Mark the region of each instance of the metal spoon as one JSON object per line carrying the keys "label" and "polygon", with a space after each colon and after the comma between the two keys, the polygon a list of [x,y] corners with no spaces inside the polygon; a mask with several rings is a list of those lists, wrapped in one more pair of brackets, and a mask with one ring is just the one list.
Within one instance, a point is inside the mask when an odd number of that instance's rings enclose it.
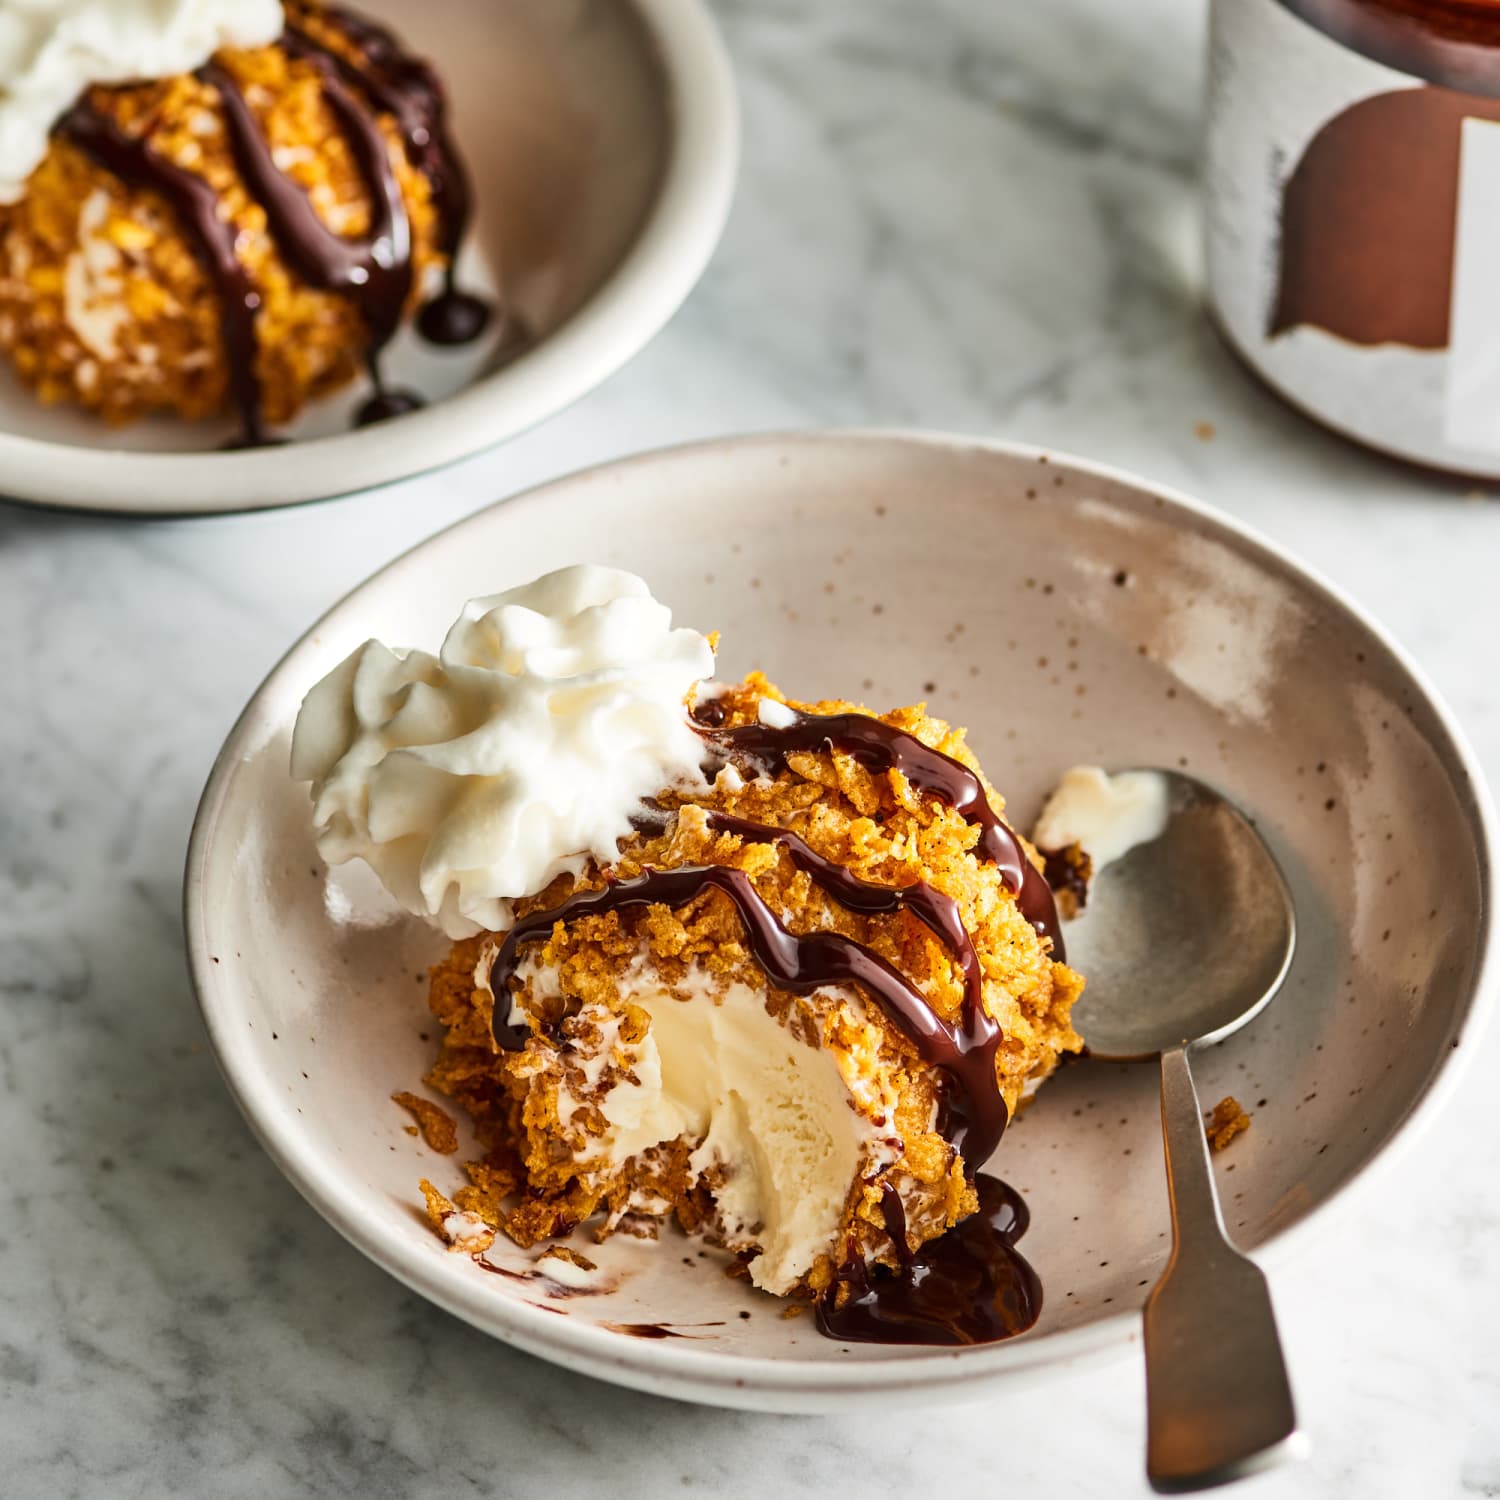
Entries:
{"label": "metal spoon", "polygon": [[1172,1255],[1143,1309],[1148,1408],[1147,1472],[1153,1488],[1166,1494],[1207,1488],[1243,1476],[1286,1456],[1297,1428],[1294,1407],[1266,1281],[1259,1269],[1229,1243],[1219,1208],[1200,1107],[1188,1064],[1191,1049],[1225,1039],[1258,1015],[1276,993],[1289,967],[1295,942],[1294,914],[1286,882],[1262,839],[1244,816],[1210,787],[1190,777],[1166,771],[1169,815],[1164,832],[1099,872],[1085,914],[1069,934],[1069,949],[1088,982],[1074,1017],[1093,1057],[1113,1061],[1161,1060],[1163,1128],[1173,1231]]}

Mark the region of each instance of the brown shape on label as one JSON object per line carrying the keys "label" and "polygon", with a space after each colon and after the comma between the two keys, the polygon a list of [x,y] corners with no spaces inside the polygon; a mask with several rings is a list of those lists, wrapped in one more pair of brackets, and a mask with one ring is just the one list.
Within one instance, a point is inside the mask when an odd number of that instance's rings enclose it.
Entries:
{"label": "brown shape on label", "polygon": [[1371,96],[1330,119],[1310,143],[1284,186],[1278,289],[1266,336],[1274,337],[1298,325],[1313,325],[1352,343],[1369,346],[1394,342],[1422,350],[1448,347],[1463,119],[1500,120],[1500,100],[1426,86]]}

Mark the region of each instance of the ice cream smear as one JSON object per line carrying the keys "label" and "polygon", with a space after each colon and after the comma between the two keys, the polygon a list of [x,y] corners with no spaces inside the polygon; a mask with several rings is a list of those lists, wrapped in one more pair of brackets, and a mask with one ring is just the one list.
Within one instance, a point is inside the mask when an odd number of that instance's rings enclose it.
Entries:
{"label": "ice cream smear", "polygon": [[194,71],[221,47],[256,47],[276,41],[284,27],[282,0],[0,0],[0,203],[20,199],[29,176],[47,152],[52,125],[88,86],[151,80]]}
{"label": "ice cream smear", "polygon": [[[696,966],[668,989],[647,963],[639,962],[623,979],[620,996],[649,1015],[649,1031],[629,1049],[627,1074],[597,1101],[608,1131],[589,1146],[613,1170],[641,1152],[685,1138],[698,1143],[687,1163],[695,1181],[709,1182],[725,1245],[734,1251],[760,1247],[748,1265],[753,1284],[776,1295],[786,1294],[835,1240],[851,1183],[875,1175],[891,1155],[884,1134],[855,1103],[868,1084],[843,1072],[854,1060],[800,1039],[766,1010],[764,993],[738,982],[720,986]],[[856,994],[829,992],[825,995],[850,1007],[856,1024],[863,1003]],[[521,975],[544,988],[549,976],[525,965]],[[877,1117],[894,1104],[865,1100]],[[611,1035],[605,1056],[624,1045]],[[525,1020],[518,1007],[511,1020]]]}
{"label": "ice cream smear", "polygon": [[1043,851],[1063,850],[1076,843],[1090,856],[1094,874],[1141,844],[1153,841],[1165,831],[1170,813],[1167,778],[1154,771],[1128,771],[1111,774],[1096,766],[1075,766],[1064,774],[1040,814],[1032,833],[1032,842]]}
{"label": "ice cream smear", "polygon": [[364,859],[401,904],[456,938],[509,927],[513,901],[539,892],[560,874],[580,875],[590,858],[611,864],[644,800],[666,788],[703,789],[703,746],[687,715],[687,695],[713,672],[713,651],[701,633],[671,626],[671,614],[632,573],[584,564],[552,572],[523,587],[468,602],[437,655],[364,642],[307,694],[295,723],[291,775],[311,782],[319,852],[330,863]]}

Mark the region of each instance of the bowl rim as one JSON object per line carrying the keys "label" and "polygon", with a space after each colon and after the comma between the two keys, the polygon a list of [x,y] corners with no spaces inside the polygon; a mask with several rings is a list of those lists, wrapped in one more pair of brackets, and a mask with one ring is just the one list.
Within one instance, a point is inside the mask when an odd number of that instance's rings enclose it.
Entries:
{"label": "bowl rim", "polygon": [[935,1399],[960,1387],[1117,1351],[1139,1331],[1139,1310],[1125,1310],[1081,1327],[993,1345],[853,1364],[834,1358],[791,1361],[716,1353],[668,1343],[635,1343],[589,1325],[562,1321],[437,1270],[443,1263],[371,1231],[357,1194],[345,1179],[302,1149],[297,1131],[258,1071],[241,1065],[237,1043],[220,1022],[214,992],[223,975],[211,963],[203,896],[218,823],[247,740],[278,723],[263,707],[270,695],[318,646],[318,639],[355,598],[442,538],[505,508],[555,505],[555,496],[606,474],[761,449],[881,444],[1038,462],[1089,480],[1124,486],[1297,580],[1357,622],[1405,673],[1432,712],[1453,770],[1457,795],[1469,792],[1482,910],[1475,971],[1450,1040],[1401,1123],[1349,1177],[1294,1225],[1273,1232],[1255,1253],[1272,1266],[1281,1264],[1330,1224],[1333,1209],[1345,1207],[1425,1132],[1456,1089],[1494,1008],[1500,973],[1496,950],[1500,929],[1493,893],[1493,857],[1499,824],[1484,773],[1455,715],[1408,651],[1347,592],[1267,536],[1202,501],[1119,468],[1036,445],[917,429],[852,428],[770,431],[695,441],[638,453],[559,476],[465,517],[406,550],[344,594],[285,653],[248,700],[213,764],[192,828],[185,869],[184,918],[190,977],[218,1065],[251,1129],[292,1184],[340,1234],[406,1286],[478,1328],[534,1355],[607,1381],[700,1403],[775,1410],[830,1410],[858,1397],[905,1394]]}
{"label": "bowl rim", "polygon": [[24,505],[113,515],[189,517],[263,510],[350,495],[440,468],[500,443],[562,411],[619,370],[659,333],[700,279],[722,235],[732,201],[740,154],[739,106],[731,60],[704,0],[626,0],[642,22],[666,79],[669,128],[665,169],[647,213],[620,261],[579,307],[522,358],[396,421],[259,449],[200,452],[155,452],[77,445],[0,432],[0,499]]}

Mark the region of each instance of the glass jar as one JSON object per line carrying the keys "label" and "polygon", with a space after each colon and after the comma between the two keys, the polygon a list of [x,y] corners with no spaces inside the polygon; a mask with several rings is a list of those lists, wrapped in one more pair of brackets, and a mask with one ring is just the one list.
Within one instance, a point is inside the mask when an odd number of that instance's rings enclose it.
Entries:
{"label": "glass jar", "polygon": [[1500,3],[1485,0],[1212,0],[1205,175],[1208,288],[1212,311],[1233,347],[1283,396],[1326,424],[1385,453],[1464,475],[1500,477]]}

